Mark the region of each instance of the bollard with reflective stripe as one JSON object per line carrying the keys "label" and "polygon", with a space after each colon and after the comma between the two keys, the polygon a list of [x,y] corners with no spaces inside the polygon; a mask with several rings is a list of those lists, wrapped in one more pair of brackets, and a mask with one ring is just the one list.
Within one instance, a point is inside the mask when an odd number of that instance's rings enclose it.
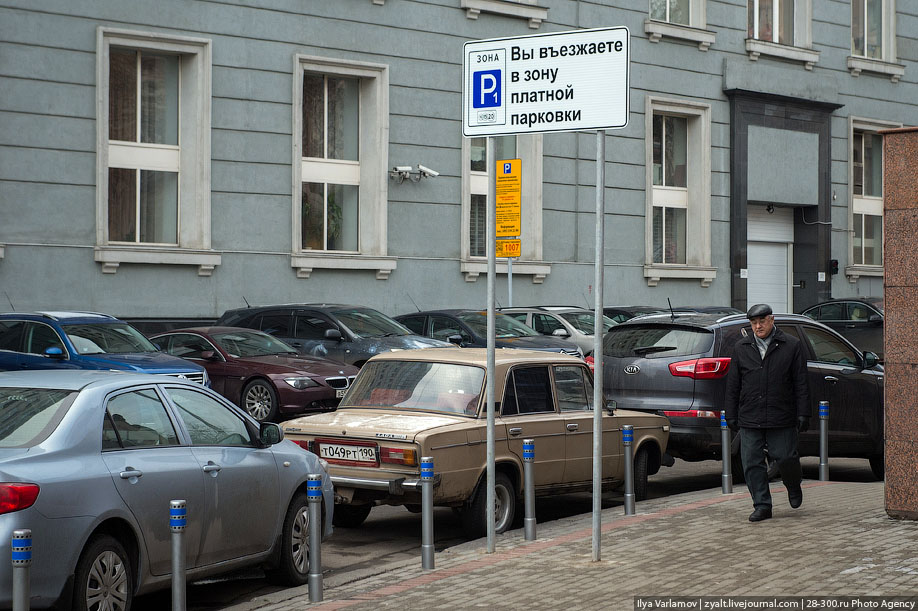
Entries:
{"label": "bollard with reflective stripe", "polygon": [[308,526],[308,559],[309,563],[308,584],[309,602],[319,602],[323,600],[323,581],[321,557],[321,535],[322,531],[321,516],[321,504],[323,499],[322,490],[322,474],[308,474],[307,479]]}
{"label": "bollard with reflective stripe", "polygon": [[622,440],[624,447],[625,485],[624,503],[625,511],[625,515],[635,515],[635,509],[634,479],[633,468],[633,425],[624,425],[622,428]]}
{"label": "bollard with reflective stripe", "polygon": [[422,557],[422,568],[428,570],[433,569],[435,564],[434,555],[433,514],[433,498],[434,466],[433,457],[421,457],[422,522],[422,543],[421,547]]}
{"label": "bollard with reflective stripe", "polygon": [[186,607],[186,579],[184,545],[183,533],[187,525],[187,509],[185,500],[171,500],[170,505],[169,522],[172,535],[172,611],[184,611]]}
{"label": "bollard with reflective stripe", "polygon": [[727,424],[725,416],[725,411],[721,411],[720,415],[722,458],[722,494],[732,493],[733,489],[732,467],[731,456],[731,432]]}
{"label": "bollard with reflective stripe", "polygon": [[819,460],[819,481],[829,481],[828,454],[828,431],[829,405],[829,401],[819,401],[819,445],[820,449]]}
{"label": "bollard with reflective stripe", "polygon": [[534,485],[534,458],[535,452],[533,439],[523,439],[523,446],[524,490],[524,504],[525,508],[524,527],[524,536],[525,540],[534,540],[537,538],[536,533],[536,527]]}
{"label": "bollard with reflective stripe", "polygon": [[12,590],[12,611],[28,611],[30,602],[30,569],[32,562],[32,534],[30,529],[13,530],[11,541],[11,555],[13,571]]}

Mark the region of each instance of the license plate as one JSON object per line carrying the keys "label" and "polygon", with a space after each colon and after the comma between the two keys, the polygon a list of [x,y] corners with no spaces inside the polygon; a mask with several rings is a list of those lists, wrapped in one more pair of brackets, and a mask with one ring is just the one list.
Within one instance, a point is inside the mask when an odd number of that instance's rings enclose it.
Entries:
{"label": "license plate", "polygon": [[346,445],[325,443],[319,443],[319,454],[323,459],[344,460],[358,462],[376,463],[376,452],[375,447],[365,446]]}
{"label": "license plate", "polygon": [[343,398],[346,393],[346,389],[336,389],[336,398]]}

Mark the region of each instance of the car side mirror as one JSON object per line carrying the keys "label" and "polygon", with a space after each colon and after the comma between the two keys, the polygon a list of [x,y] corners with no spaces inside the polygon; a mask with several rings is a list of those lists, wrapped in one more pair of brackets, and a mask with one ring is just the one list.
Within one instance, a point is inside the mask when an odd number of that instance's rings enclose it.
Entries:
{"label": "car side mirror", "polygon": [[336,329],[327,329],[324,333],[324,337],[331,340],[342,341],[342,336],[340,330]]}
{"label": "car side mirror", "polygon": [[278,424],[270,422],[261,422],[259,430],[259,439],[265,448],[266,447],[280,443],[284,438],[283,430]]}
{"label": "car side mirror", "polygon": [[200,358],[209,361],[216,361],[220,360],[220,358],[215,351],[211,350],[201,351]]}
{"label": "car side mirror", "polygon": [[570,334],[564,329],[563,328],[559,328],[554,330],[551,334],[552,336],[563,337],[569,337]]}
{"label": "car side mirror", "polygon": [[884,319],[883,318],[880,314],[873,314],[869,316],[868,321],[871,322],[880,322]]}
{"label": "car side mirror", "polygon": [[56,359],[63,359],[65,355],[62,350],[58,347],[49,347],[44,351],[44,355],[49,358]]}
{"label": "car side mirror", "polygon": [[617,402],[614,400],[607,400],[604,407],[607,412],[614,415],[614,411],[617,407]]}
{"label": "car side mirror", "polygon": [[447,341],[457,346],[461,347],[462,343],[462,336],[458,334],[454,334],[447,337]]}
{"label": "car side mirror", "polygon": [[879,363],[879,359],[878,355],[873,352],[868,351],[864,353],[864,368],[872,368]]}

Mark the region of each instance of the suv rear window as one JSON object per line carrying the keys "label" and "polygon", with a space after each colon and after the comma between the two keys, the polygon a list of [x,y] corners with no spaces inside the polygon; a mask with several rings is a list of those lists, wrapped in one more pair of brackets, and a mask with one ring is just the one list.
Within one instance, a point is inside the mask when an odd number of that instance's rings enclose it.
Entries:
{"label": "suv rear window", "polygon": [[603,354],[612,357],[626,357],[663,358],[687,356],[708,352],[713,344],[715,334],[711,330],[695,327],[689,327],[633,324],[614,327],[603,338]]}

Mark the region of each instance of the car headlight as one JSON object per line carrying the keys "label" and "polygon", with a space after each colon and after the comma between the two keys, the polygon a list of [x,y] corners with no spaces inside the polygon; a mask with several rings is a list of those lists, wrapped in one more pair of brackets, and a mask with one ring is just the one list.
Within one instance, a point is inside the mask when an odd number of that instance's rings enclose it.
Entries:
{"label": "car headlight", "polygon": [[295,377],[293,378],[285,378],[284,381],[289,385],[296,389],[304,389],[312,387],[316,387],[320,385],[312,379],[308,377]]}

